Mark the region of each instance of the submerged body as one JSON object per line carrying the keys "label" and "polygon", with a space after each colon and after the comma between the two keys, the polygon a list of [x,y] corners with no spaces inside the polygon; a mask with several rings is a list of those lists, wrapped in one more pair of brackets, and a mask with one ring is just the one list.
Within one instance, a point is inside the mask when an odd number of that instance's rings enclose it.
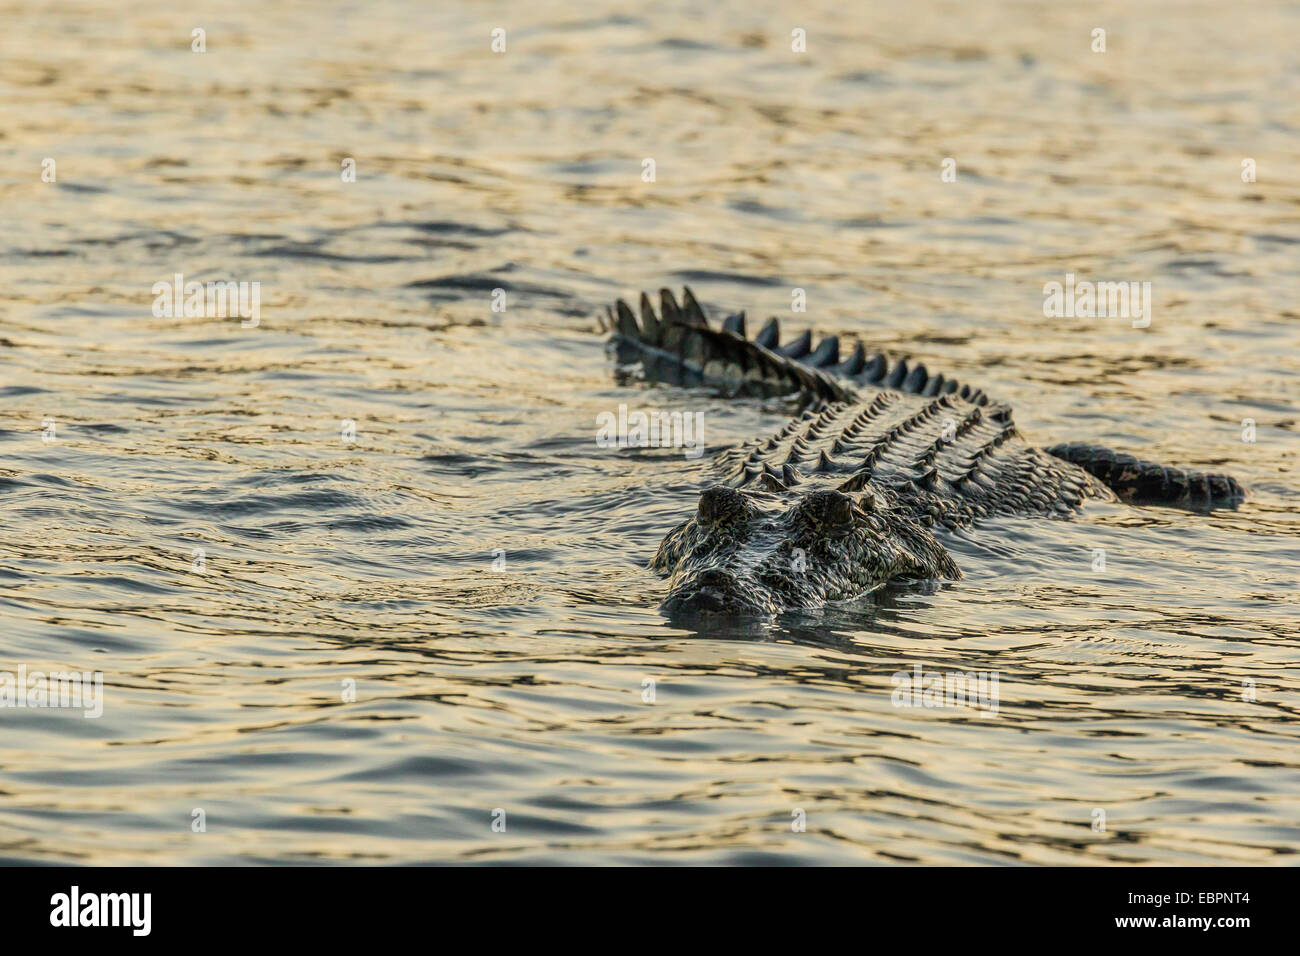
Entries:
{"label": "submerged body", "polygon": [[1241,486],[1229,477],[1165,467],[1090,444],[1065,444],[1042,450],[1027,443],[1015,427],[1010,408],[979,391],[902,360],[868,359],[861,344],[841,362],[838,339],[828,337],[814,350],[809,333],[782,348],[776,319],[748,340],[743,313],[713,329],[688,288],[682,306],[664,289],[658,314],[643,294],[640,323],[622,300],[608,317],[620,363],[641,365],[646,377],[684,384],[713,384],[741,394],[798,394],[805,409],[775,434],[726,451],[716,460],[717,480],[701,494],[697,512],[669,532],[650,566],[669,580],[663,609],[673,615],[768,614],[857,598],[891,582],[959,578],[960,574],[940,536],[996,515],[1070,516],[1090,497],[1201,507],[1235,503],[1243,497]]}

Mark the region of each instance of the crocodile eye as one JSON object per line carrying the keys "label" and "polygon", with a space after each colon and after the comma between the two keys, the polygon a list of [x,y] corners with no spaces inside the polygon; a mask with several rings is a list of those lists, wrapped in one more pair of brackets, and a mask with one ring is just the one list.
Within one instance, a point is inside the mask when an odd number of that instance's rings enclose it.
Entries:
{"label": "crocodile eye", "polygon": [[703,526],[738,524],[743,523],[746,515],[746,506],[743,495],[738,491],[724,485],[715,485],[704,491],[700,496],[697,516],[698,523]]}
{"label": "crocodile eye", "polygon": [[812,492],[798,505],[798,520],[805,527],[821,536],[828,537],[842,536],[852,530],[855,520],[853,502],[849,496],[841,492],[833,490]]}

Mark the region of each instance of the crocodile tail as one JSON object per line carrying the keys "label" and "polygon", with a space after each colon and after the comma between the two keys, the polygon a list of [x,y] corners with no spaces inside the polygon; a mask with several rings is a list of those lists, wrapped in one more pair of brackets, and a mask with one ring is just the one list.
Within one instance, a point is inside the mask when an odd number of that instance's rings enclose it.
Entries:
{"label": "crocodile tail", "polygon": [[1123,500],[1139,504],[1163,504],[1194,507],[1208,507],[1234,504],[1244,499],[1245,493],[1239,482],[1227,475],[1186,470],[1140,459],[1102,446],[1084,443],[1067,443],[1045,449],[1049,454],[1077,465],[1097,478],[1110,488]]}
{"label": "crocodile tail", "polygon": [[720,328],[711,328],[704,313],[688,287],[679,306],[670,289],[661,290],[661,311],[656,314],[647,296],[641,295],[641,321],[621,298],[605,316],[619,363],[641,362],[647,379],[681,385],[715,385],[740,394],[780,395],[799,393],[811,399],[850,401],[854,394],[827,373],[745,338],[743,315],[729,317]]}
{"label": "crocodile tail", "polygon": [[894,390],[925,396],[954,394],[980,406],[990,401],[983,391],[962,384],[941,374],[931,375],[922,363],[909,365],[907,358],[890,359],[880,352],[869,358],[863,344],[857,343],[846,359],[841,357],[839,337],[827,336],[815,345],[809,330],[782,345],[779,322],[774,317],[749,338],[743,311],[724,318],[719,329],[710,328],[706,315],[689,288],[685,288],[681,305],[668,288],[660,291],[660,310],[657,314],[647,294],[640,295],[639,316],[622,298],[606,314],[605,328],[611,332],[620,362],[644,362],[647,378],[677,383],[730,385],[767,394],[795,389],[835,400],[849,400],[855,385]]}

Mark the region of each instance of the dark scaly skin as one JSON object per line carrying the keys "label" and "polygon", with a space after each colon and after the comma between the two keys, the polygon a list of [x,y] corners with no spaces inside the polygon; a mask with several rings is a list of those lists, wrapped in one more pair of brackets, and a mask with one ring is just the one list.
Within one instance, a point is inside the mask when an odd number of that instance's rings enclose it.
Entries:
{"label": "dark scaly skin", "polygon": [[1177,504],[1194,507],[1244,499],[1244,491],[1236,480],[1226,475],[1184,470],[1145,460],[1101,446],[1083,443],[1068,443],[1054,446],[1046,450],[1052,455],[1074,463],[1100,479],[1123,500],[1132,503],[1152,503]]}
{"label": "dark scaly skin", "polygon": [[609,320],[620,362],[639,362],[647,378],[687,385],[715,384],[741,394],[800,394],[809,406],[774,435],[726,451],[715,461],[719,480],[701,495],[697,513],[668,532],[650,567],[670,580],[663,610],[672,615],[767,615],[857,598],[894,581],[956,579],[961,574],[939,538],[987,516],[1036,514],[1051,518],[1073,515],[1088,498],[1133,500],[1196,506],[1236,503],[1244,495],[1238,482],[1228,477],[1162,466],[1094,445],[1070,444],[1043,450],[1029,445],[1014,426],[1010,408],[980,392],[902,360],[868,359],[861,345],[843,362],[833,336],[813,350],[808,334],[781,348],[775,319],[748,341],[743,314],[726,319],[721,330],[711,329],[688,288],[682,306],[664,289],[660,315],[642,295],[640,323],[621,299]]}

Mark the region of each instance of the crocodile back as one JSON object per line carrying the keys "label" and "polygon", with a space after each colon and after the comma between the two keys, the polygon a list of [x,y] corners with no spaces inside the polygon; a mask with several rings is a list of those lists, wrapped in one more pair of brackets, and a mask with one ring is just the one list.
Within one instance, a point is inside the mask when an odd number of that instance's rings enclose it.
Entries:
{"label": "crocodile back", "polygon": [[1111,493],[1085,470],[1027,444],[1016,429],[1008,406],[993,402],[979,404],[952,394],[929,398],[881,388],[868,401],[820,401],[768,438],[752,441],[723,453],[717,461],[724,482],[734,487],[777,494],[833,488],[847,493],[887,489],[891,498],[950,528],[964,526],[985,515],[1006,514],[1069,515],[1088,498],[1109,499]]}

